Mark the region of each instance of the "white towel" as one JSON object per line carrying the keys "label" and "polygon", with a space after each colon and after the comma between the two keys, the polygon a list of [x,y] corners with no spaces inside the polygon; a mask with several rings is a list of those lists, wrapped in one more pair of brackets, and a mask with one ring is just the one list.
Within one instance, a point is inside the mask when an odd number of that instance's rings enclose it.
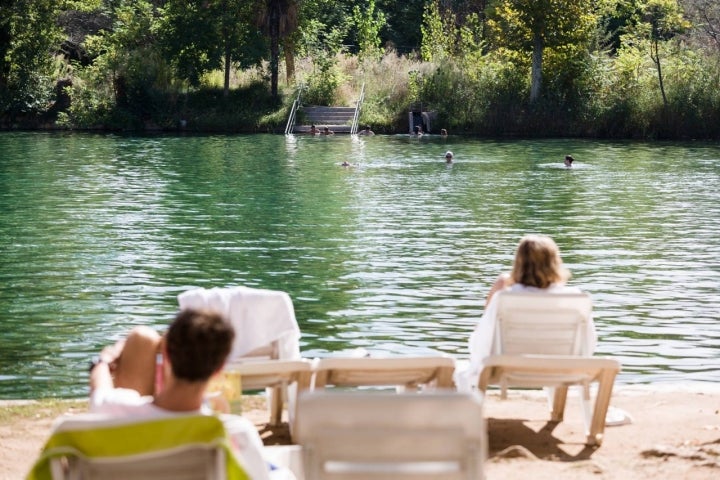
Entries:
{"label": "white towel", "polygon": [[286,292],[245,287],[236,287],[207,289],[201,288],[192,289],[177,295],[180,308],[212,309],[228,318],[235,330],[235,341],[228,361],[233,361],[258,348],[266,346],[276,340],[279,344],[279,359],[293,359],[300,358],[299,342],[300,334],[291,299]]}

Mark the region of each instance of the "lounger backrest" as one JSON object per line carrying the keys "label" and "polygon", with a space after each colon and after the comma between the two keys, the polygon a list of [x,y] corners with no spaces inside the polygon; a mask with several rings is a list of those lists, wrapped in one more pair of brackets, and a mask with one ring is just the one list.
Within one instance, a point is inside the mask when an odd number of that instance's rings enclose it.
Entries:
{"label": "lounger backrest", "polygon": [[483,462],[487,454],[486,432],[481,400],[478,395],[453,392],[435,392],[420,394],[395,394],[383,392],[357,392],[313,391],[300,396],[295,437],[302,447],[305,478],[316,480],[334,480],[354,478],[367,480],[384,479],[483,479]]}
{"label": "lounger backrest", "polygon": [[131,479],[135,480],[182,479],[186,480],[248,478],[231,451],[222,421],[216,417],[203,415],[190,415],[159,419],[120,418],[94,414],[84,414],[61,418],[57,423],[37,462],[28,476],[28,480],[98,480]]}
{"label": "lounger backrest", "polygon": [[220,313],[229,319],[236,331],[235,340],[229,358],[230,362],[239,361],[278,359],[288,360],[300,358],[299,342],[300,334],[291,298],[286,292],[275,290],[260,289],[241,286],[222,288],[196,288],[188,290],[177,296],[180,308],[210,309]]}
{"label": "lounger backrest", "polygon": [[438,356],[416,357],[407,357],[377,358],[354,358],[330,357],[318,359],[313,367],[314,373],[314,388],[323,388],[327,386],[346,387],[381,386],[411,388],[425,387],[434,388],[453,388],[453,382],[452,378],[455,366],[454,358]]}
{"label": "lounger backrest", "polygon": [[510,355],[517,354],[579,355],[583,353],[586,330],[592,314],[592,304],[590,296],[585,293],[567,294],[524,292],[500,292],[498,300],[496,339],[496,351],[500,354]]}

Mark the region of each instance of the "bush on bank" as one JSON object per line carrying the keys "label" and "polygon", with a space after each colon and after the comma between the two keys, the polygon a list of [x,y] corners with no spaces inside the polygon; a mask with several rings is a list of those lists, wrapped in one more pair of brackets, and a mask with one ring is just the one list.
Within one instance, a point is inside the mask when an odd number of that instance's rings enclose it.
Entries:
{"label": "bush on bank", "polygon": [[[376,60],[339,53],[317,69],[310,57],[298,62],[293,83],[282,85],[280,99],[272,99],[262,69],[234,73],[234,85],[226,98],[213,73],[196,89],[168,80],[159,83],[164,67],[149,56],[136,68],[108,85],[90,69],[74,74],[46,109],[8,121],[8,114],[2,115],[2,128],[45,128],[96,129],[117,131],[282,132],[299,85],[304,87],[303,100],[307,104],[353,105],[364,83],[365,95],[360,121],[379,132],[400,133],[408,132],[408,109],[417,104],[437,115],[435,125],[453,133],[497,137],[544,137],[561,136],[652,139],[720,138],[720,65],[717,59],[688,50],[674,52],[664,58],[664,84],[668,102],[664,105],[656,73],[649,57],[639,49],[626,49],[614,57],[587,54],[569,61],[570,52],[549,51],[544,66],[544,93],[536,103],[529,103],[529,62],[511,52],[497,51],[464,61],[448,58],[432,63],[390,51]],[[69,107],[58,109],[59,96],[67,96]]]}

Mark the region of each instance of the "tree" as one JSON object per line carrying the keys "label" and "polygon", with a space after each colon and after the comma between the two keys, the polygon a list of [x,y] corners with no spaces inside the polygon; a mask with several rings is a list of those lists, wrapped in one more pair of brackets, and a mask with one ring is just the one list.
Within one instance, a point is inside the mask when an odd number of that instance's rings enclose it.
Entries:
{"label": "tree", "polygon": [[716,0],[684,0],[684,6],[689,18],[691,18],[693,22],[713,44],[716,50],[720,51],[720,3]]}
{"label": "tree", "polygon": [[380,10],[376,11],[375,0],[369,0],[362,8],[357,5],[353,7],[353,22],[356,28],[358,44],[359,44],[359,55],[362,59],[366,57],[373,58],[379,58],[382,54],[381,41],[379,36],[380,30],[385,22],[385,15]]}
{"label": "tree", "polygon": [[385,14],[387,21],[384,31],[384,38],[393,43],[399,52],[408,53],[417,50],[420,46],[422,39],[421,27],[423,15],[427,0],[406,0],[399,2],[395,0],[377,0],[378,9]]}
{"label": "tree", "polygon": [[488,12],[488,26],[495,43],[495,47],[503,47],[518,51],[531,53],[531,78],[530,103],[534,102],[539,98],[542,87],[542,76],[543,56],[546,48],[556,48],[571,45],[586,45],[597,20],[593,10],[591,0],[499,0]]}
{"label": "tree", "polygon": [[661,54],[662,52],[661,45],[689,29],[690,23],[684,18],[682,10],[676,0],[648,0],[641,5],[640,17],[635,27],[636,34],[649,41],[650,56],[657,73],[659,86],[663,100],[663,105],[667,111],[668,101],[664,83]]}
{"label": "tree", "polygon": [[422,60],[430,62],[438,62],[453,55],[455,48],[455,16],[450,10],[446,10],[441,14],[439,0],[434,0],[426,5],[423,15],[423,20],[421,28],[422,36],[422,40],[420,50]]}
{"label": "tree", "polygon": [[203,74],[222,66],[224,74],[224,97],[229,95],[230,72],[234,63],[242,68],[258,63],[261,57],[261,40],[252,27],[253,13],[252,4],[242,0],[219,0],[199,2],[191,0],[168,0],[163,10],[164,15],[159,28],[162,47],[178,76],[197,86]]}
{"label": "tree", "polygon": [[56,23],[59,7],[58,3],[52,0],[0,0],[0,111],[9,113],[13,116],[25,113],[36,113],[44,110],[50,101],[54,84],[55,55],[59,50],[61,39],[61,32]]}
{"label": "tree", "polygon": [[298,0],[259,0],[258,10],[257,23],[268,38],[270,45],[271,94],[276,99],[278,95],[279,58],[280,54],[280,45],[281,41],[289,36],[297,29],[298,23]]}

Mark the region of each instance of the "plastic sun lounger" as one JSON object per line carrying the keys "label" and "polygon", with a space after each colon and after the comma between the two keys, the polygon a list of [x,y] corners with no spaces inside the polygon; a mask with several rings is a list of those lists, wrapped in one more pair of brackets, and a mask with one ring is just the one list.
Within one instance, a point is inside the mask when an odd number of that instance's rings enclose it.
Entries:
{"label": "plastic sun lounger", "polygon": [[214,416],[192,415],[160,419],[119,418],[95,414],[82,414],[59,419],[39,458],[26,480],[109,480],[122,479],[145,480],[198,480],[203,479],[226,480],[246,478],[245,473],[231,450],[222,421]]}
{"label": "plastic sun lounger", "polygon": [[[196,288],[188,290],[178,295],[178,302],[181,308],[210,308],[226,316],[233,325],[236,335],[229,361],[224,370],[231,375],[240,373],[242,390],[252,390],[267,388],[269,423],[276,426],[281,423],[283,404],[293,405],[295,393],[307,386],[306,372],[310,368],[302,363],[299,347],[300,333],[291,298],[286,292],[237,286],[224,288]],[[271,371],[275,364],[275,373]]]}
{"label": "plastic sun lounger", "polygon": [[[606,416],[616,375],[620,370],[620,363],[613,359],[588,356],[586,341],[592,309],[591,299],[586,293],[564,294],[516,292],[500,292],[499,297],[495,342],[495,350],[499,354],[489,356],[484,360],[478,383],[480,391],[484,393],[489,385],[500,385],[504,399],[508,387],[542,388],[549,387],[553,390],[551,421],[563,421],[568,387],[575,385],[582,387],[581,399],[585,423],[586,445],[598,445],[602,443]],[[597,382],[598,386],[594,408],[590,408],[590,384]]]}
{"label": "plastic sun lounger", "polygon": [[375,480],[420,479],[455,480],[483,479],[484,462],[487,457],[487,438],[481,399],[477,393],[429,392],[420,395],[412,393],[399,394],[383,392],[311,391],[299,396],[296,438],[302,449],[305,478],[315,480],[339,480],[352,479]]}
{"label": "plastic sun lounger", "polygon": [[382,386],[394,386],[401,390],[422,388],[426,390],[449,388],[453,388],[453,374],[455,367],[455,362],[453,358],[440,356],[414,357],[406,357],[378,358],[335,358],[331,357],[316,359],[313,368],[313,389],[322,389],[328,386],[343,387]]}
{"label": "plastic sun lounger", "polygon": [[298,360],[267,360],[251,361],[228,364],[224,369],[224,373],[237,374],[240,378],[240,384],[243,391],[265,389],[269,390],[270,425],[279,425],[282,420],[283,405],[287,405],[288,423],[292,427],[295,415],[296,405],[296,398],[298,394],[310,388],[312,374],[310,361],[305,359]]}

